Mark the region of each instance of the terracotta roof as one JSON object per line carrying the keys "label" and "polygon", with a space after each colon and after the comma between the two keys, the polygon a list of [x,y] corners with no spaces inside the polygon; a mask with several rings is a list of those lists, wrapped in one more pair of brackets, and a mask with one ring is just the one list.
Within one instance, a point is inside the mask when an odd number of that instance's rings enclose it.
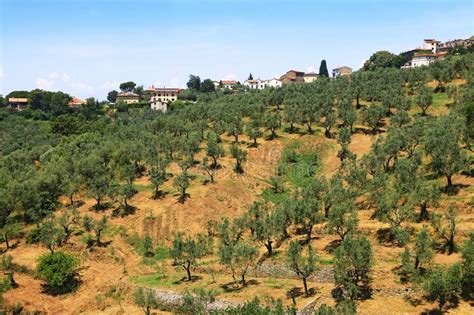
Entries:
{"label": "terracotta roof", "polygon": [[71,101],[69,103],[70,107],[72,105],[82,105],[86,104],[86,101],[84,100],[82,100],[74,96],[73,96]]}
{"label": "terracotta roof", "polygon": [[117,96],[120,97],[139,97],[139,95],[135,93],[131,92],[121,92],[123,93],[118,93]]}
{"label": "terracotta roof", "polygon": [[425,39],[424,41],[427,43],[439,43],[441,42],[434,39]]}
{"label": "terracotta roof", "polygon": [[178,92],[182,90],[181,88],[164,88],[166,87],[161,88],[157,88],[152,85],[151,87],[147,89],[147,91],[152,92]]}
{"label": "terracotta roof", "polygon": [[294,72],[300,74],[304,74],[304,72],[303,71],[299,71],[295,70],[292,69],[292,70],[287,71],[287,73],[290,72]]}
{"label": "terracotta roof", "polygon": [[439,57],[444,56],[448,53],[444,52],[440,52],[438,53],[434,53],[430,54],[430,53],[419,54],[415,54],[413,57],[413,58],[420,57]]}
{"label": "terracotta roof", "polygon": [[232,85],[237,84],[237,81],[233,80],[223,80],[221,81],[223,85]]}
{"label": "terracotta roof", "polygon": [[334,68],[333,71],[336,70],[352,70],[352,68],[347,66],[340,66],[342,67]]}
{"label": "terracotta roof", "polygon": [[304,76],[318,76],[318,74],[314,72],[307,72],[309,73],[305,73]]}

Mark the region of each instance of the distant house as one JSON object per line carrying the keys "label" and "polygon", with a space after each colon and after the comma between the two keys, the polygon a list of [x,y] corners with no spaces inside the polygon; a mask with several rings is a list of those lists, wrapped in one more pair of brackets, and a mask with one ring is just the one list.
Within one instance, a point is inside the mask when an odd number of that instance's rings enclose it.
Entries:
{"label": "distant house", "polygon": [[441,42],[434,39],[425,39],[422,45],[421,49],[424,50],[428,50],[432,52],[432,53],[436,53],[438,50],[438,46],[439,46]]}
{"label": "distant house", "polygon": [[222,84],[224,88],[228,89],[232,89],[237,85],[237,81],[233,80],[225,80],[221,82],[223,83]]}
{"label": "distant house", "polygon": [[319,75],[317,73],[313,72],[308,72],[310,73],[305,73],[303,77],[305,83],[311,83],[317,80],[317,79]]}
{"label": "distant house", "polygon": [[411,68],[423,66],[427,66],[434,61],[443,60],[447,53],[447,49],[442,49],[443,45],[441,42],[434,39],[425,39],[420,47],[414,50],[413,49],[413,54],[410,61],[400,68]]}
{"label": "distant house", "polygon": [[283,87],[282,86],[282,81],[276,78],[271,78],[273,79],[266,80],[267,84],[268,87],[277,88]]}
{"label": "distant house", "polygon": [[150,102],[151,108],[155,110],[160,110],[166,113],[167,109],[167,105],[172,102],[176,101],[178,99],[178,95],[181,89],[177,88],[156,88],[153,86],[146,90],[151,94]]}
{"label": "distant house", "polygon": [[75,108],[79,108],[81,106],[86,104],[87,102],[78,98],[73,96],[71,100],[68,104],[70,107]]}
{"label": "distant house", "polygon": [[[426,66],[435,61],[444,60],[445,57],[447,53],[445,52],[441,52],[437,53],[425,53],[415,54],[410,62],[408,67],[412,67],[411,68],[415,67]],[[404,66],[405,69],[408,66]]]}
{"label": "distant house", "polygon": [[341,76],[351,75],[352,73],[352,68],[345,66],[341,66],[343,67],[339,67],[332,70],[332,74],[333,78]]}
{"label": "distant house", "polygon": [[450,48],[461,47],[466,48],[471,45],[474,44],[474,36],[469,37],[471,38],[465,39],[458,39],[450,40],[441,44],[438,48],[438,52],[447,52]]}
{"label": "distant house", "polygon": [[9,108],[20,111],[26,109],[28,105],[28,98],[21,98],[11,97],[9,98],[8,99],[8,104]]}
{"label": "distant house", "polygon": [[248,89],[259,89],[260,84],[261,80],[257,80],[251,79],[253,80],[246,80],[244,83],[244,87]]}
{"label": "distant house", "polygon": [[139,103],[140,99],[140,97],[138,94],[131,92],[122,92],[117,94],[116,103],[121,103],[130,104]]}
{"label": "distant house", "polygon": [[304,75],[305,73],[301,71],[291,70],[290,70],[280,77],[280,81],[284,84],[297,83],[304,83]]}
{"label": "distant house", "polygon": [[234,89],[237,84],[237,81],[233,80],[222,80],[220,81],[213,81],[216,88],[222,87],[223,88],[232,90],[233,89]]}
{"label": "distant house", "polygon": [[273,79],[263,80],[258,79],[254,80],[247,80],[244,82],[244,86],[248,89],[257,89],[262,90],[266,88],[278,88],[282,86],[282,81],[276,78],[271,78]]}

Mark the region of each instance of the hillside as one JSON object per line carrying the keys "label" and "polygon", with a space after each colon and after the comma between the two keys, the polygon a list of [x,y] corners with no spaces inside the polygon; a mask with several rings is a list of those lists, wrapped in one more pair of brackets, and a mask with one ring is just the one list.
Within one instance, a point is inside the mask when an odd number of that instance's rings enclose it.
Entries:
{"label": "hillside", "polygon": [[[34,120],[24,114],[2,112],[0,135],[7,145],[2,150],[0,190],[3,198],[1,254],[12,258],[14,276],[17,287],[3,291],[5,307],[54,314],[91,314],[143,314],[134,297],[137,287],[160,289],[161,305],[153,308],[158,314],[176,311],[175,306],[164,303],[173,293],[208,292],[220,302],[236,307],[257,297],[263,304],[269,297],[289,308],[294,300],[298,309],[351,304],[362,314],[399,313],[424,313],[436,310],[438,303],[429,299],[424,288],[438,267],[462,263],[464,268],[455,300],[443,305],[443,313],[472,314],[473,303],[468,262],[472,257],[464,253],[474,228],[474,191],[472,133],[472,55],[467,55],[466,70],[444,83],[449,88],[438,91],[427,69],[426,79],[412,78],[398,70],[388,69],[308,84],[293,84],[277,90],[221,96],[194,103],[185,103],[165,115],[138,108],[120,112],[107,107],[92,119],[81,113],[71,113],[45,120]],[[50,252],[67,252],[79,261],[74,289],[59,294],[46,285],[43,277],[35,273],[39,257]],[[313,249],[317,256],[316,270],[308,276],[309,295],[304,293],[302,280],[288,261],[292,246],[300,246],[303,257]],[[202,249],[191,269],[192,279],[188,282],[185,269],[172,263],[180,260],[173,255],[180,234],[184,243],[191,237]],[[367,265],[356,269],[361,279],[336,282],[341,269],[349,279],[350,251],[360,251],[360,260],[371,257]],[[236,271],[225,257],[239,246],[246,248],[249,259],[232,256]],[[454,221],[453,253],[443,246]],[[414,256],[425,232],[430,240],[416,261]],[[71,235],[64,236],[61,218],[66,215]],[[212,152],[223,148],[224,154],[217,154],[217,166],[211,168]],[[406,249],[413,253],[403,267],[401,255]],[[95,230],[104,216],[105,223],[99,239]],[[269,239],[272,247],[271,256],[265,244]],[[368,242],[368,249],[352,242]],[[187,183],[184,194],[179,186],[183,181]],[[242,170],[236,164],[240,153]],[[247,279],[240,283],[242,269]],[[422,217],[423,206],[429,217]],[[414,264],[415,270],[403,271]]]}

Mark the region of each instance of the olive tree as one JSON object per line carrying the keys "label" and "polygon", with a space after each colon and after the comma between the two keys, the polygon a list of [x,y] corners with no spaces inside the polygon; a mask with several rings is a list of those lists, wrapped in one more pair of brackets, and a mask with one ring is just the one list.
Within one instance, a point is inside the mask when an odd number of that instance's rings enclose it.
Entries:
{"label": "olive tree", "polygon": [[207,156],[209,156],[212,160],[213,161],[212,166],[213,168],[217,168],[219,164],[218,163],[218,159],[223,156],[224,156],[225,152],[224,147],[219,142],[219,138],[217,134],[213,133],[209,133],[208,136],[206,151]]}
{"label": "olive tree", "polygon": [[420,89],[419,93],[416,97],[416,103],[420,108],[422,112],[422,116],[426,116],[426,112],[433,102],[433,95],[432,90],[426,87],[424,87]]}
{"label": "olive tree", "polygon": [[174,239],[172,246],[170,250],[170,254],[173,259],[173,263],[175,266],[182,267],[186,272],[188,281],[192,280],[191,270],[197,265],[198,259],[203,257],[205,253],[205,250],[200,244],[190,237],[184,238],[181,234],[177,234]]}
{"label": "olive tree", "polygon": [[183,172],[176,176],[173,182],[173,186],[177,189],[179,190],[179,201],[180,203],[184,203],[186,199],[186,191],[190,184],[191,179],[186,170],[183,171]]}
{"label": "olive tree", "polygon": [[160,188],[164,184],[168,178],[167,167],[169,164],[169,160],[164,158],[160,158],[154,159],[149,163],[149,170],[150,180],[153,186],[154,190],[153,198],[155,199],[160,198],[162,194]]}
{"label": "olive tree", "polygon": [[230,269],[233,278],[235,283],[237,283],[237,279],[236,276],[239,275],[241,279],[240,283],[244,288],[246,285],[246,281],[245,277],[249,269],[255,262],[258,255],[258,250],[248,242],[242,240],[233,245],[221,245],[219,250],[220,262],[225,266]]}
{"label": "olive tree", "polygon": [[303,247],[299,243],[295,241],[291,241],[288,247],[286,254],[286,258],[288,266],[303,280],[304,290],[308,297],[309,293],[307,282],[308,277],[309,277],[315,273],[317,267],[316,265],[318,259],[311,245],[308,244],[307,255],[303,255]]}
{"label": "olive tree", "polygon": [[87,232],[94,232],[95,236],[95,240],[93,240],[89,238],[88,241],[88,245],[90,246],[94,244],[94,243],[99,246],[103,244],[101,240],[101,237],[103,232],[107,227],[107,218],[104,214],[100,220],[95,220],[91,217],[87,215],[83,217],[83,226]]}
{"label": "olive tree", "polygon": [[451,301],[455,301],[458,299],[462,289],[462,270],[460,264],[455,264],[448,267],[444,267],[438,266],[431,271],[425,281],[423,282],[422,287],[426,295],[426,298],[430,301],[437,301],[438,303],[440,313],[442,313],[443,309],[447,302]]}
{"label": "olive tree", "polygon": [[335,251],[335,259],[334,276],[336,286],[341,290],[344,297],[353,300],[357,298],[360,294],[362,289],[366,289],[370,283],[370,279],[369,275],[373,264],[373,256],[372,247],[368,239],[363,237],[359,238],[346,238]]}
{"label": "olive tree", "polygon": [[438,236],[444,241],[443,248],[447,249],[449,255],[453,253],[456,249],[455,239],[456,233],[456,219],[457,215],[456,211],[453,207],[449,207],[447,212],[443,216],[437,213],[433,213],[431,220],[432,227]]}
{"label": "olive tree", "polygon": [[237,145],[233,144],[230,149],[231,154],[232,156],[235,160],[235,166],[234,168],[235,172],[239,173],[243,173],[242,163],[246,161],[247,159],[247,151],[240,149]]}
{"label": "olive tree", "polygon": [[465,153],[460,146],[464,127],[461,118],[455,114],[450,115],[433,118],[431,122],[425,130],[424,141],[425,150],[430,159],[430,168],[439,175],[445,176],[447,180],[447,186],[446,188],[448,192],[453,190],[452,176],[467,167],[468,163],[468,159]]}
{"label": "olive tree", "polygon": [[146,289],[139,287],[141,288],[137,288],[134,294],[134,301],[137,306],[141,307],[144,312],[145,315],[150,315],[153,308],[157,308],[159,305],[158,301],[152,289]]}

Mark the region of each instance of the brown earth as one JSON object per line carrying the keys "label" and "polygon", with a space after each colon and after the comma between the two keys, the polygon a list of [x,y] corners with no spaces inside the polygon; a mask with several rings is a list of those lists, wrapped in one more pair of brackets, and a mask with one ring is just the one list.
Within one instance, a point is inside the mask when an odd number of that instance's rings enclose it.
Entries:
{"label": "brown earth", "polygon": [[[75,253],[81,260],[80,274],[82,282],[77,291],[63,296],[52,296],[43,292],[42,282],[31,275],[19,273],[15,275],[19,287],[4,294],[6,303],[10,306],[20,302],[28,311],[40,310],[49,314],[118,314],[121,309],[111,293],[118,288],[124,292],[121,304],[126,314],[140,314],[141,310],[133,305],[133,283],[150,282],[155,275],[160,275],[154,286],[181,292],[188,288],[201,287],[217,290],[221,299],[242,302],[257,296],[262,299],[266,296],[283,299],[286,304],[291,304],[285,292],[295,287],[302,288],[302,282],[295,279],[249,278],[255,282],[242,290],[226,292],[222,286],[232,282],[230,275],[218,264],[215,256],[204,260],[197,273],[200,279],[191,283],[180,281],[184,274],[182,270],[174,270],[169,259],[161,260],[151,265],[144,264],[141,258],[125,240],[133,234],[152,236],[156,244],[167,247],[175,232],[197,233],[205,231],[208,220],[220,221],[224,217],[232,218],[243,214],[247,208],[268,185],[266,181],[271,174],[285,144],[294,140],[313,145],[320,145],[324,168],[322,173],[328,176],[337,170],[339,163],[336,153],[339,148],[334,139],[325,139],[319,131],[313,135],[283,134],[274,141],[259,140],[259,148],[248,148],[248,160],[244,166],[245,173],[239,176],[233,172],[233,159],[228,155],[220,160],[222,167],[218,172],[216,184],[203,184],[205,173],[194,166],[189,173],[195,176],[188,192],[190,196],[183,205],[177,201],[178,196],[170,181],[162,187],[166,195],[160,199],[152,199],[152,192],[148,178],[140,178],[136,182],[140,189],[130,203],[137,208],[136,213],[123,217],[112,217],[110,208],[101,214],[91,210],[94,201],[81,196],[85,203],[79,209],[82,215],[86,214],[99,218],[106,213],[111,226],[104,237],[104,241],[111,241],[107,247],[87,249],[81,235],[74,235],[65,250]],[[426,303],[417,293],[410,297],[404,296],[405,284],[400,284],[399,277],[393,272],[399,264],[399,255],[403,249],[379,243],[376,238],[376,231],[386,225],[371,219],[372,210],[359,210],[359,229],[370,238],[374,247],[375,263],[372,287],[374,291],[372,298],[358,303],[358,309],[361,314],[412,314],[419,313],[435,308],[434,304]],[[470,231],[474,231],[474,215],[472,203],[474,182],[472,177],[456,175],[453,182],[463,184],[458,194],[450,197],[444,196],[438,211],[442,211],[447,204],[457,204],[459,209],[458,241],[465,239]],[[17,264],[34,271],[37,258],[47,250],[35,245],[28,245],[22,239],[17,247],[9,251]],[[318,303],[335,304],[331,294],[333,283],[311,283],[310,287],[316,288],[316,294],[310,298],[298,297],[297,301],[299,308],[316,299]],[[327,235],[323,226],[315,228],[315,238],[312,243],[322,259],[331,260],[332,256],[326,251],[328,244],[338,238],[332,235]],[[353,138],[350,148],[359,158],[369,151],[374,137],[358,132]],[[438,252],[434,262],[444,264],[459,261],[459,254],[448,255]],[[448,312],[455,314],[472,314],[474,309],[462,300],[459,307]],[[283,247],[276,250],[277,260],[281,260]],[[173,165],[170,172],[176,174],[178,167]],[[413,224],[415,229],[420,229],[423,224]]]}

